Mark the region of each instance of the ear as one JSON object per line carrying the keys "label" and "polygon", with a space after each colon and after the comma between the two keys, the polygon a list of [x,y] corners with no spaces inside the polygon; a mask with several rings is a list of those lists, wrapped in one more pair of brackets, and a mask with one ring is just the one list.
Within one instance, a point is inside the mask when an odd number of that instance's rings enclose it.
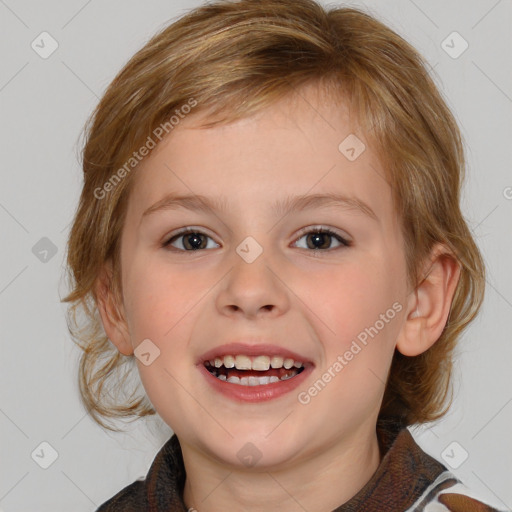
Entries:
{"label": "ear", "polygon": [[131,344],[128,327],[125,319],[124,310],[121,298],[115,293],[113,283],[113,273],[111,261],[109,259],[103,266],[96,280],[95,287],[96,302],[101,318],[104,329],[109,339],[118,349],[122,354],[127,355],[133,354],[134,350]]}
{"label": "ear", "polygon": [[452,253],[443,244],[437,244],[433,249],[423,268],[423,279],[409,296],[405,320],[397,339],[396,347],[404,356],[416,356],[428,350],[440,337],[448,319],[454,294],[460,275],[460,264]]}

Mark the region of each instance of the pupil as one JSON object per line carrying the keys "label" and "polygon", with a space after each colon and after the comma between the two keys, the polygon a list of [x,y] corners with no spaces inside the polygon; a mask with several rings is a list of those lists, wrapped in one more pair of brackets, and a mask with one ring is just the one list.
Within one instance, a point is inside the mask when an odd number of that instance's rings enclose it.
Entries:
{"label": "pupil", "polygon": [[[313,245],[314,246],[309,248],[316,249],[321,248],[326,245],[328,247],[329,243],[326,243],[326,237],[328,237],[331,235],[320,233],[314,233],[310,235],[313,238],[310,238],[316,241],[312,243],[314,243],[320,241],[320,247]],[[309,243],[308,246],[310,245]]]}
{"label": "pupil", "polygon": [[186,248],[191,248],[194,250],[201,248],[203,248],[204,244],[203,244],[199,234],[195,233],[191,233],[193,234],[190,234],[184,238],[185,242],[185,244],[184,244]]}

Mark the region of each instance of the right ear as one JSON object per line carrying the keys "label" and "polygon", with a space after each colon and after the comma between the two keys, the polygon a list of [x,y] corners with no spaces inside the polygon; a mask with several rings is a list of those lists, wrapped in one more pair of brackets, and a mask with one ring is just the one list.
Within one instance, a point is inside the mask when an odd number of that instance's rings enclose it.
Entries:
{"label": "right ear", "polygon": [[99,273],[95,284],[96,302],[101,318],[104,329],[109,339],[118,349],[122,354],[127,355],[133,354],[134,350],[131,344],[128,327],[125,318],[122,300],[114,293],[113,278],[113,272],[110,260],[105,262]]}

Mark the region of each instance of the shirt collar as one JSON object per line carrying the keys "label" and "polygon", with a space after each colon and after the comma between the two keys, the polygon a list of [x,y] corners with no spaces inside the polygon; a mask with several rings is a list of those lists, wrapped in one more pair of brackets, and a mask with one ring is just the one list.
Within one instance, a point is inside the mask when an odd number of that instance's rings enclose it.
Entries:
{"label": "shirt collar", "polygon": [[[414,440],[408,429],[390,425],[377,427],[377,435],[382,456],[380,464],[371,478],[354,497],[332,512],[393,512],[407,509],[419,498],[436,477],[446,469],[443,465],[421,450]],[[150,512],[157,512],[170,510],[188,512],[183,499],[183,492],[186,476],[181,449],[177,436],[173,435],[165,444],[157,455],[148,473],[146,480],[146,494]]]}

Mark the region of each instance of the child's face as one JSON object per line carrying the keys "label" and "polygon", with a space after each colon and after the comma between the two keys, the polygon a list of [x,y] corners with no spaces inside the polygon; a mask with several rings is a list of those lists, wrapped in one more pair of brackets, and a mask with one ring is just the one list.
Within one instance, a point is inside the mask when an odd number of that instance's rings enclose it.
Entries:
{"label": "child's face", "polygon": [[[123,350],[127,354],[148,338],[161,353],[149,366],[137,361],[144,387],[155,409],[177,434],[183,444],[206,453],[223,462],[243,466],[252,442],[261,466],[287,465],[333,449],[358,435],[370,436],[374,429],[396,340],[403,324],[407,298],[406,269],[401,230],[392,205],[391,190],[375,152],[368,146],[353,162],[348,159],[353,142],[339,148],[341,142],[354,131],[345,108],[320,99],[310,87],[294,100],[288,98],[252,117],[224,126],[198,130],[195,116],[191,114],[139,165],[122,237],[121,253],[124,312],[130,339]],[[256,343],[273,347],[255,350],[261,356],[292,352],[306,365],[303,372],[290,379],[251,387],[219,380],[208,372],[202,362],[218,353],[233,355],[248,353]],[[334,194],[364,202],[374,215],[346,203],[314,204],[287,213],[272,206],[294,196]],[[225,209],[212,212],[198,209],[162,208],[143,216],[146,210],[169,195],[202,196],[222,203]],[[301,228],[328,228],[351,243],[347,247],[334,236],[300,233]],[[162,245],[188,225],[202,235],[175,237],[167,248]],[[240,343],[240,348],[223,350],[225,344]]]}

